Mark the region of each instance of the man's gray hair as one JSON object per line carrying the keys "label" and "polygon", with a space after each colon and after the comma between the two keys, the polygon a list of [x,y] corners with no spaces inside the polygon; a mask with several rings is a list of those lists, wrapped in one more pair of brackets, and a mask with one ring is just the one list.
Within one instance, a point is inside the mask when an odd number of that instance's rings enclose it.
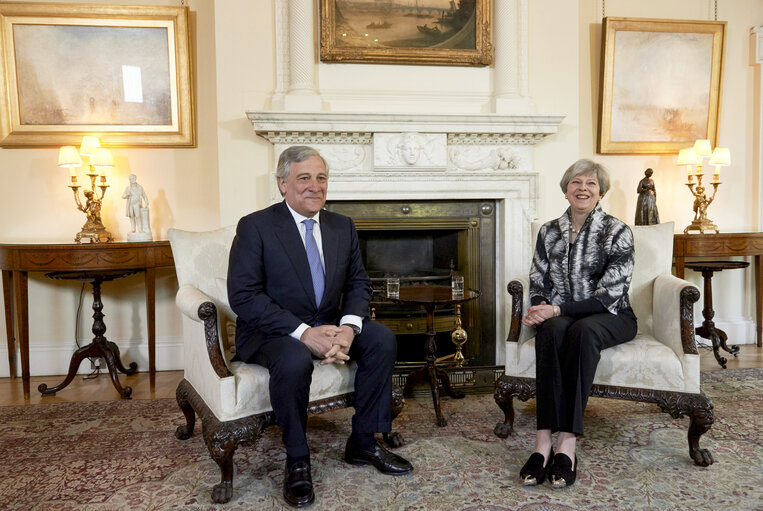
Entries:
{"label": "man's gray hair", "polygon": [[290,173],[290,165],[294,162],[298,163],[303,161],[312,156],[318,156],[322,161],[326,169],[327,175],[329,169],[326,161],[315,148],[307,146],[290,146],[282,152],[279,158],[276,171],[276,176],[284,181],[288,180]]}
{"label": "man's gray hair", "polygon": [[596,175],[600,188],[600,195],[603,197],[610,188],[610,181],[609,174],[604,166],[589,159],[579,159],[567,169],[561,179],[560,184],[561,190],[566,194],[569,182],[575,177],[582,174],[593,173]]}

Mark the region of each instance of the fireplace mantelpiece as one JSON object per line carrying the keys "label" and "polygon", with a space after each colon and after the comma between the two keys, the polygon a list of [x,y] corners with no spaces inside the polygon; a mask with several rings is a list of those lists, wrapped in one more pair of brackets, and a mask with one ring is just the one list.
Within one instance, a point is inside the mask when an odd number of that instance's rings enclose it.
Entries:
{"label": "fireplace mantelpiece", "polygon": [[[509,278],[528,272],[531,255],[530,224],[536,215],[538,173],[533,164],[532,146],[557,131],[563,116],[505,115],[494,114],[456,115],[251,111],[246,113],[257,134],[274,144],[273,169],[281,152],[290,145],[304,144],[317,148],[330,165],[328,199],[332,201],[458,199],[496,200],[496,278],[496,341],[504,340],[508,330],[506,283]],[[270,186],[272,203],[281,200],[275,181],[275,174],[271,173]],[[504,349],[501,342],[496,342],[496,364],[503,364]]]}

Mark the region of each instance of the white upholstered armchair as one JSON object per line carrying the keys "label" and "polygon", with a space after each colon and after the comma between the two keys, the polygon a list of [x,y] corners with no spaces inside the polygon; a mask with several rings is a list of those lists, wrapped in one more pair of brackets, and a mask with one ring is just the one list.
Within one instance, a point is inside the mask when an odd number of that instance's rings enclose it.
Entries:
{"label": "white upholstered armchair", "polygon": [[[202,420],[202,433],[211,456],[221,469],[221,481],[212,489],[212,500],[217,503],[227,503],[232,495],[233,455],[238,445],[255,445],[266,427],[276,424],[270,403],[268,386],[269,376],[266,368],[242,362],[230,362],[235,350],[235,317],[227,300],[227,280],[228,256],[236,227],[231,226],[208,232],[190,232],[172,229],[168,233],[174,257],[179,287],[175,302],[183,314],[184,376],[176,391],[177,403],[185,415],[186,425],[177,427],[175,435],[180,440],[191,438],[197,413]],[[353,405],[356,364],[331,364],[321,365],[316,362],[311,382],[309,413],[313,414]],[[393,386],[392,413],[394,418],[402,409],[403,399],[401,388]],[[399,434],[385,434],[386,442],[395,446],[403,444]]]}
{"label": "white upholstered armchair", "polygon": [[[700,391],[700,364],[695,342],[693,305],[699,298],[699,290],[688,282],[671,275],[674,224],[670,222],[651,226],[633,226],[635,263],[629,295],[633,309],[638,319],[638,335],[629,342],[603,350],[590,396],[654,403],[675,418],[686,415],[690,418],[688,436],[689,454],[697,465],[706,466],[714,462],[708,450],[699,448],[699,437],[711,428],[714,420],[711,401]],[[511,280],[507,288],[512,298],[510,331],[506,343],[505,373],[496,384],[494,397],[505,416],[505,421],[496,425],[494,433],[503,439],[512,432],[514,416],[512,400],[516,397],[523,401],[535,397],[535,357],[534,328],[522,325],[521,318],[529,302],[529,277]]]}

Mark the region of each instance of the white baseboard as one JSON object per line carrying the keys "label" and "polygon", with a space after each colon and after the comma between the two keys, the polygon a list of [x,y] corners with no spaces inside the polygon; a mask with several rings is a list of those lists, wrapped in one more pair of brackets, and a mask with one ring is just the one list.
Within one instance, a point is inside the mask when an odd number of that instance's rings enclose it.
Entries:
{"label": "white baseboard", "polygon": [[[30,376],[67,375],[72,355],[77,350],[76,346],[64,346],[59,342],[36,342],[30,344],[29,350],[30,370]],[[182,337],[165,337],[156,339],[156,370],[182,370],[184,357]],[[148,345],[146,339],[130,340],[110,339],[109,340],[116,343],[120,350],[121,360],[125,366],[132,362],[138,363],[138,372],[148,372]],[[0,353],[0,377],[9,377],[8,358],[7,344],[3,343]],[[89,374],[91,370],[89,361],[84,360],[81,364],[77,374]],[[17,349],[16,358],[16,374],[21,376],[20,356]],[[83,345],[91,341],[81,341]]]}
{"label": "white baseboard", "polygon": [[[727,334],[728,340],[728,345],[756,344],[756,325],[754,320],[742,317],[736,318],[713,318],[716,327],[722,330]],[[699,344],[708,346],[712,345],[710,341],[697,335],[696,339]],[[702,323],[701,314],[699,319],[695,317],[695,327],[699,327]]]}

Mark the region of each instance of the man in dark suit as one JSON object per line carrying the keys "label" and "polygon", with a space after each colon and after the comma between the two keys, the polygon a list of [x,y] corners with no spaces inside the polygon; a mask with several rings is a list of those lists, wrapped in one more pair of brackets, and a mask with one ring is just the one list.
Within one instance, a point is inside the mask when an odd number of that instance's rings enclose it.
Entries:
{"label": "man in dark suit", "polygon": [[370,296],[370,282],[362,263],[357,234],[352,221],[345,216],[322,210],[326,199],[328,172],[326,162],[314,148],[293,145],[280,155],[277,171],[277,182],[284,201],[246,216],[240,220],[230,253],[228,276],[228,294],[231,307],[237,315],[236,336],[237,355],[241,360],[267,367],[270,375],[270,398],[286,449],[287,456],[283,493],[289,504],[299,507],[310,504],[314,499],[310,469],[309,450],[306,439],[307,408],[314,358],[322,364],[343,364],[351,358],[358,363],[355,381],[355,414],[352,420],[352,432],[347,441],[344,458],[350,464],[372,464],[383,473],[397,475],[411,473],[412,467],[408,461],[388,451],[376,441],[374,433],[391,431],[391,375],[396,356],[396,339],[388,328],[367,318]]}

